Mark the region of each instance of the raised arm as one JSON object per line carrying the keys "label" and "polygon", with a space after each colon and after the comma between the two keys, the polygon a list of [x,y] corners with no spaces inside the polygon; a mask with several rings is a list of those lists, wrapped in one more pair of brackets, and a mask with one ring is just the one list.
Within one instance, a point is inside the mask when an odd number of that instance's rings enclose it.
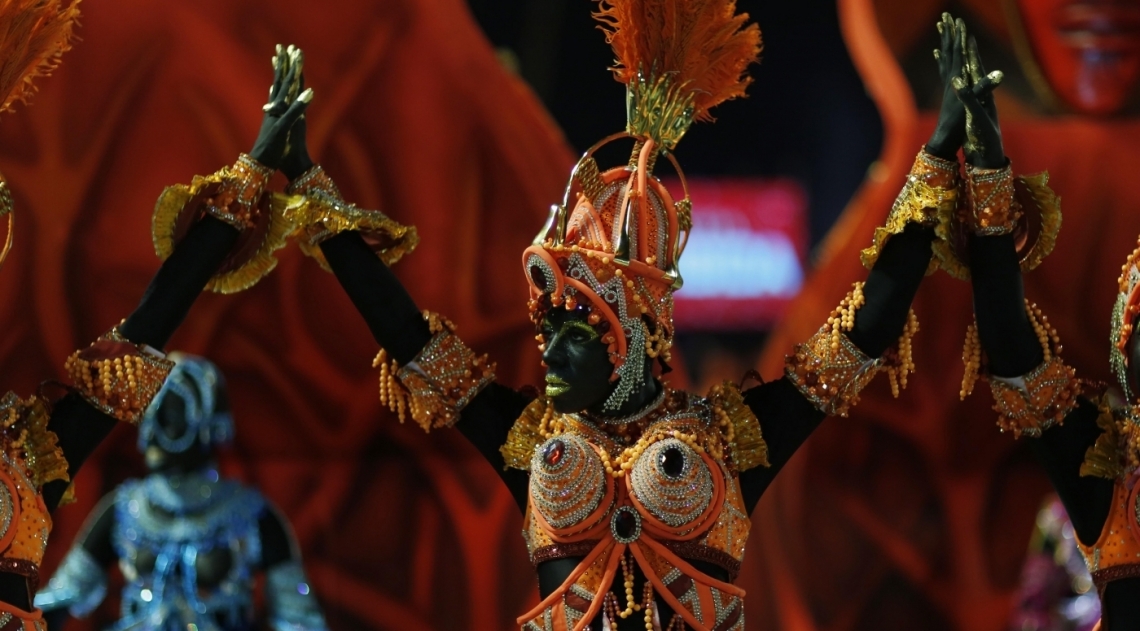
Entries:
{"label": "raised arm", "polygon": [[[166,258],[134,312],[118,327],[69,361],[69,369],[78,389],[54,404],[48,428],[58,437],[58,444],[67,461],[67,478],[73,477],[90,454],[114,427],[117,420],[134,420],[150,400],[129,395],[130,383],[118,383],[120,392],[111,393],[94,388],[85,388],[86,375],[96,376],[101,365],[129,356],[147,364],[142,371],[152,377],[140,385],[153,396],[163,379],[161,350],[183,320],[202,290],[213,283],[216,290],[237,290],[229,280],[247,275],[249,268],[256,266],[257,245],[251,238],[265,218],[255,201],[284,154],[289,128],[303,113],[310,99],[298,97],[287,106],[288,86],[296,80],[279,63],[262,127],[251,151],[234,166],[197,183],[175,200],[168,233],[162,236],[170,242]],[[56,479],[43,485],[44,500],[50,511],[57,506],[67,487],[67,479]]]}
{"label": "raised arm", "polygon": [[[504,481],[520,506],[525,508],[527,476],[524,472],[506,469],[500,450],[511,427],[529,400],[511,389],[493,382],[490,367],[468,350],[452,333],[445,318],[422,313],[390,267],[419,242],[414,228],[399,225],[380,212],[361,209],[345,201],[327,173],[309,157],[305,140],[305,119],[295,124],[282,170],[291,181],[288,193],[306,199],[296,217],[302,249],[334,274],[365,321],[382,352],[377,362],[383,374],[394,378],[380,396],[402,415],[409,415],[426,427],[454,426],[481,452]],[[396,375],[427,376],[418,382],[425,386],[452,361],[467,363],[476,377],[453,385],[458,394],[445,403],[446,409],[417,415],[416,393],[409,399],[398,393],[404,390]]]}
{"label": "raised arm", "polygon": [[849,407],[857,402],[859,392],[879,371],[888,371],[896,397],[913,367],[910,357],[911,338],[919,326],[909,307],[923,278],[940,264],[932,261],[933,248],[945,239],[936,229],[954,210],[959,196],[960,176],[957,154],[964,137],[965,110],[955,95],[952,80],[960,74],[965,62],[960,36],[965,27],[944,13],[938,25],[942,45],[934,54],[945,90],[937,127],[918,156],[884,226],[876,229],[871,246],[862,252],[862,261],[871,271],[839,305],[819,332],[788,357],[785,378],[746,391],[745,400],[759,419],[771,466],[751,468],[740,475],[746,506],[751,511],[776,474],[828,414],[846,415]]}
{"label": "raised arm", "polygon": [[107,593],[107,571],[118,561],[112,542],[115,518],[115,492],[103,497],[89,516],[63,562],[47,584],[35,594],[34,605],[43,610],[49,629],[62,629],[69,617],[84,618],[102,603]]}

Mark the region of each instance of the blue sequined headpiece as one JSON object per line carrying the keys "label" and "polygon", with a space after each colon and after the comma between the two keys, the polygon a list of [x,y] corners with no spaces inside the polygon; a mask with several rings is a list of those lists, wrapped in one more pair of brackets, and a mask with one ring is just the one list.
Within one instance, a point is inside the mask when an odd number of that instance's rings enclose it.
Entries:
{"label": "blue sequined headpiece", "polygon": [[[204,358],[172,351],[167,357],[175,362],[175,366],[163,386],[146,411],[139,425],[138,444],[140,451],[144,451],[149,444],[156,444],[168,453],[181,453],[189,449],[196,439],[205,446],[229,443],[234,437],[233,417],[228,410],[218,410],[219,394],[225,386],[223,377],[214,364]],[[159,426],[158,413],[167,396],[174,393],[184,401],[186,428],[181,436],[171,437]]]}

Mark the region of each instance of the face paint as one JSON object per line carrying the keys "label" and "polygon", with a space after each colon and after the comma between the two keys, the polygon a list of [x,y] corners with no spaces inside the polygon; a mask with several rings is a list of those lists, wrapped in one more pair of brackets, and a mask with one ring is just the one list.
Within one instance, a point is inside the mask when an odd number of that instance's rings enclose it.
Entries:
{"label": "face paint", "polygon": [[549,311],[543,320],[541,330],[545,346],[543,360],[547,367],[546,384],[546,395],[552,399],[555,410],[561,413],[573,413],[595,408],[605,401],[614,386],[610,379],[613,369],[606,346],[601,340],[598,332],[586,322],[587,314],[584,310],[568,310],[556,308]]}

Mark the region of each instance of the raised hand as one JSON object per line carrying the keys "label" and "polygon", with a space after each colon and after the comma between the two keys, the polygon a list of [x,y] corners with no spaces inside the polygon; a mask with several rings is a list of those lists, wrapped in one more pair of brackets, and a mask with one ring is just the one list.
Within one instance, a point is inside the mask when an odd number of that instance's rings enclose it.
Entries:
{"label": "raised hand", "polygon": [[940,36],[940,48],[934,51],[944,91],[939,117],[935,130],[927,144],[927,151],[938,157],[949,160],[953,159],[964,142],[966,111],[957,97],[952,83],[955,78],[962,76],[965,61],[964,43],[965,23],[960,19],[954,20],[949,13],[943,13],[937,26]]}
{"label": "raised hand", "polygon": [[1001,168],[1006,162],[996,108],[992,93],[1004,77],[1001,71],[985,72],[974,37],[969,37],[965,44],[965,61],[962,75],[953,79],[952,84],[957,98],[963,105],[966,113],[964,150],[967,162],[980,168]]}
{"label": "raised hand", "polygon": [[278,44],[276,54],[273,58],[274,80],[270,90],[268,102],[263,106],[264,113],[262,125],[250,155],[263,165],[275,169],[280,167],[287,150],[290,132],[297,121],[303,117],[305,111],[313,96],[312,89],[301,89],[304,58],[301,50],[291,45],[286,48]]}
{"label": "raised hand", "polygon": [[[296,121],[290,131],[286,151],[279,168],[285,176],[291,181],[297,178],[313,167],[314,163],[309,154],[307,147],[307,128],[306,117],[303,113]],[[304,88],[304,74],[299,72],[297,82],[300,89]],[[300,93],[311,92],[307,90]]]}

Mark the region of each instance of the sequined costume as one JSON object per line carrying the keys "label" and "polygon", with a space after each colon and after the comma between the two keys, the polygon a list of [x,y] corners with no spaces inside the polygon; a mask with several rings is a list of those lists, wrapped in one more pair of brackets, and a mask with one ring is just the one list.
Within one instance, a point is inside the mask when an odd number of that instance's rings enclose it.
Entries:
{"label": "sequined costume", "polygon": [[[36,604],[48,612],[67,608],[73,616],[84,617],[105,599],[107,582],[105,570],[90,550],[102,532],[108,537],[125,580],[121,601],[121,618],[109,630],[171,631],[195,628],[204,631],[233,631],[255,629],[254,575],[266,571],[266,598],[271,627],[277,631],[315,631],[327,628],[299,561],[295,545],[280,516],[260,493],[235,481],[223,479],[211,465],[187,471],[157,470],[143,479],[125,482],[106,500],[92,527],[69,553],[62,567],[36,598]],[[229,442],[233,436],[233,418],[220,402],[225,388],[220,374],[210,361],[172,352],[176,367],[140,424],[139,451],[158,449],[167,454],[185,454]],[[267,532],[278,550],[265,554],[261,533]],[[165,402],[175,407],[172,412],[162,408]]]}
{"label": "sequined costume", "polygon": [[[593,411],[555,412],[553,399],[515,391],[495,381],[495,364],[466,346],[447,317],[421,311],[359,233],[345,230],[318,246],[382,348],[376,358],[381,402],[426,430],[455,427],[490,461],[525,515],[524,537],[539,580],[541,602],[517,621],[525,631],[616,629],[727,631],[744,629],[743,591],[733,585],[751,526],[749,515],[777,473],[828,414],[844,415],[876,373],[887,372],[897,390],[913,368],[910,341],[919,326],[908,305],[932,262],[936,225],[956,198],[959,166],[922,153],[885,230],[877,235],[865,262],[873,269],[866,283],[858,283],[816,335],[793,350],[783,378],[751,387],[726,382],[702,397],[669,388],[660,378],[672,357],[674,291],[683,284],[680,262],[695,211],[672,150],[695,120],[709,120],[708,110],[721,101],[743,95],[749,79],[743,73],[759,52],[759,30],[728,1],[663,3],[652,0],[600,1],[598,16],[619,60],[615,73],[627,89],[627,129],[600,142],[576,164],[563,197],[521,260],[530,292],[529,311],[545,359],[551,339],[542,324],[563,310],[604,351],[610,390]],[[632,145],[629,161],[603,169],[595,154],[602,146],[621,142]],[[678,173],[680,187],[668,191],[653,171],[664,164]],[[665,23],[682,36],[661,38]]]}

